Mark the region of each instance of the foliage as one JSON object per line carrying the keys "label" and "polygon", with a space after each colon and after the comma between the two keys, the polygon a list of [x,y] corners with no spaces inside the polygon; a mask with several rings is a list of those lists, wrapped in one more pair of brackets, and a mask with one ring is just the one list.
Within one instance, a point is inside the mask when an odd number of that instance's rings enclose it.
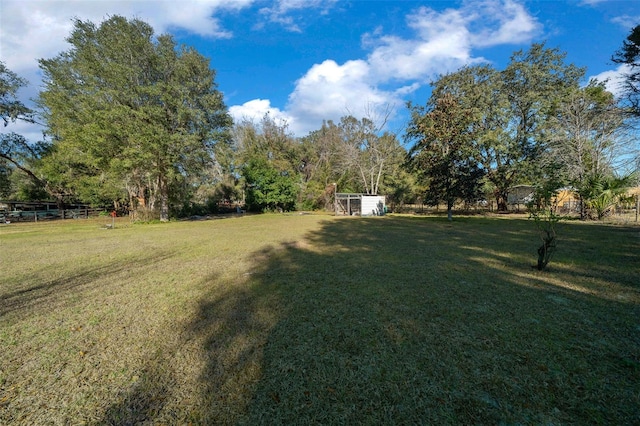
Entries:
{"label": "foliage", "polygon": [[613,54],[612,61],[615,63],[622,64],[627,66],[627,71],[624,75],[623,87],[624,93],[624,98],[629,108],[631,113],[637,117],[640,117],[640,25],[636,25],[630,32],[626,39],[623,41],[622,48]]}
{"label": "foliage", "polygon": [[501,74],[502,84],[501,88],[508,101],[506,150],[509,154],[499,169],[499,175],[504,175],[504,180],[496,185],[502,193],[513,184],[523,180],[535,182],[542,178],[541,173],[544,169],[540,165],[539,160],[545,148],[544,130],[546,123],[554,114],[560,101],[579,85],[579,81],[583,77],[585,70],[564,62],[566,54],[555,48],[548,48],[543,44],[533,44],[528,51],[519,51],[514,53],[509,64]]}
{"label": "foliage", "polygon": [[[35,197],[43,198],[46,183],[42,176],[38,175],[35,167],[47,148],[45,142],[39,142],[35,144],[29,143],[23,136],[13,132],[7,133],[2,132],[0,136],[0,198],[14,198],[18,199]],[[4,63],[0,61],[0,115],[5,127],[11,122],[19,121],[34,122],[34,112],[23,104],[17,97],[18,90],[27,85],[27,81],[8,69]]]}
{"label": "foliage", "polygon": [[543,167],[537,162],[545,148],[543,133],[546,121],[553,115],[558,104],[569,91],[576,88],[585,70],[564,63],[565,54],[556,49],[547,48],[544,44],[533,44],[529,50],[515,52],[506,68],[501,72],[488,65],[465,67],[453,73],[440,77],[434,84],[434,93],[438,96],[447,93],[452,93],[468,115],[469,125],[472,130],[473,156],[482,166],[486,174],[486,180],[491,184],[499,211],[507,211],[507,193],[512,186],[521,183],[530,183],[543,178]]}
{"label": "foliage", "polygon": [[341,118],[339,126],[339,142],[336,154],[339,158],[336,162],[343,171],[343,174],[351,174],[363,193],[374,195],[378,194],[385,177],[392,173],[402,162],[404,152],[395,135],[388,132],[381,132],[386,120],[376,123],[373,119],[365,117],[359,120],[352,116],[346,116]]}
{"label": "foliage", "polygon": [[557,240],[556,224],[561,220],[561,217],[554,212],[554,208],[546,206],[539,209],[530,211],[531,216],[534,220],[538,229],[542,244],[537,250],[538,257],[537,262],[537,270],[544,270],[547,266],[554,252],[555,252]]}
{"label": "foliage", "polygon": [[49,152],[50,146],[42,141],[31,145],[22,135],[13,132],[0,134],[0,179],[5,197],[21,199],[44,199],[45,192],[54,196],[60,203],[65,195],[56,191],[39,171],[40,160]]}
{"label": "foliage", "polygon": [[302,165],[299,157],[300,147],[297,141],[290,133],[286,122],[277,122],[266,114],[260,123],[256,123],[246,120],[235,125],[233,132],[233,147],[235,151],[234,168],[242,176],[246,198],[246,203],[249,209],[256,211],[269,210],[292,210],[297,202],[300,188],[300,172]]}
{"label": "foliage", "polygon": [[313,131],[301,141],[303,153],[305,192],[309,192],[310,198],[315,199],[318,206],[326,209],[333,201],[333,191],[337,188],[339,192],[356,192],[370,194],[380,194],[384,187],[387,194],[388,184],[400,171],[405,153],[395,134],[382,130],[386,123],[386,117],[378,119],[370,117],[357,118],[349,115],[341,118],[338,124],[331,121],[324,122],[319,130]]}
{"label": "foliage", "polygon": [[302,178],[303,186],[300,196],[302,209],[322,209],[329,210],[333,208],[334,192],[337,186],[344,192],[344,185],[350,178],[347,172],[339,168],[337,154],[340,142],[340,129],[332,122],[323,122],[320,129],[312,131],[306,136],[300,139],[300,143],[302,167]]}
{"label": "foliage", "polygon": [[[246,183],[247,203],[258,209],[289,208],[291,191],[295,192],[295,206],[306,210],[331,208],[335,190],[350,192],[379,193],[382,187],[389,188],[392,175],[400,172],[404,151],[394,134],[380,131],[375,122],[367,118],[360,119],[350,116],[343,117],[338,125],[330,121],[324,123],[320,129],[312,132],[306,137],[297,139],[290,134],[286,122],[278,122],[267,114],[259,124],[246,120],[235,124],[233,134],[233,169]],[[256,170],[263,170],[267,175],[260,185]],[[278,191],[280,187],[288,193],[281,196],[276,194],[266,195],[268,191]]]}
{"label": "foliage", "polygon": [[556,250],[557,242],[557,225],[564,217],[556,213],[557,209],[557,191],[548,186],[539,188],[534,195],[534,199],[528,203],[529,218],[534,220],[539,237],[542,243],[537,250],[537,262],[536,266],[538,270],[544,270],[547,266]]}
{"label": "foliage", "polygon": [[558,107],[555,115],[547,122],[548,140],[548,149],[545,153],[546,166],[556,164],[568,186],[574,188],[580,197],[580,217],[586,219],[590,202],[601,193],[597,184],[606,176],[612,176],[616,170],[621,168],[621,161],[628,152],[631,141],[627,134],[624,116],[621,109],[617,106],[613,95],[605,90],[604,84],[592,81],[587,87],[575,90],[562,100]]}
{"label": "foliage", "polygon": [[17,93],[19,89],[27,85],[27,81],[6,67],[5,63],[0,60],[0,117],[6,126],[11,122],[18,120],[33,122],[34,118],[32,110],[24,105],[17,97]]}
{"label": "foliage", "polygon": [[385,179],[382,192],[386,195],[386,203],[389,207],[390,211],[395,212],[402,209],[403,204],[417,203],[417,200],[423,200],[423,197],[426,192],[426,188],[421,187],[417,182],[416,175],[405,167],[400,167],[394,174],[390,175]]}
{"label": "foliage", "polygon": [[289,211],[294,209],[297,197],[297,189],[295,183],[294,177],[288,175],[286,171],[280,171],[271,163],[263,159],[253,157],[243,169],[243,173],[246,184],[246,203],[251,210],[258,211]]}
{"label": "foliage", "polygon": [[[202,172],[213,161],[213,148],[216,141],[223,140],[230,120],[214,80],[215,74],[209,67],[209,62],[192,48],[177,45],[170,35],[155,36],[150,25],[136,19],[130,21],[120,16],[113,16],[97,27],[93,23],[76,20],[71,34],[67,40],[72,48],[54,58],[39,61],[45,77],[45,87],[38,100],[57,150],[47,161],[64,165],[71,175],[59,177],[58,182],[86,199],[92,192],[100,198],[111,198],[115,202],[128,198],[133,208],[135,199],[152,209],[158,209],[161,220],[168,220],[170,199],[180,201],[182,182]],[[60,171],[49,164],[51,174]]]}
{"label": "foliage", "polygon": [[594,219],[601,220],[609,214],[634,180],[634,174],[619,177],[612,175],[606,175],[598,174],[589,177],[580,195],[585,202],[588,214]]}
{"label": "foliage", "polygon": [[417,141],[409,153],[408,161],[411,167],[419,172],[420,177],[428,186],[425,196],[425,204],[436,205],[442,201],[447,204],[448,218],[452,220],[452,209],[456,199],[471,200],[479,198],[480,186],[483,171],[475,160],[472,144],[473,138],[470,113],[457,100],[452,94],[446,93],[439,97],[432,97],[426,107],[409,105],[412,113],[411,120],[407,133],[407,138]]}

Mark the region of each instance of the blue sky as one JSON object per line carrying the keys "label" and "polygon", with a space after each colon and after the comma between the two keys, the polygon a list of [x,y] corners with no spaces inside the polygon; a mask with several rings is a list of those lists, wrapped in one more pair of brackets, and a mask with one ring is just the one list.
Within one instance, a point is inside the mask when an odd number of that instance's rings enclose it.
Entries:
{"label": "blue sky", "polygon": [[[70,33],[73,17],[98,22],[113,14],[139,18],[151,24],[158,34],[169,32],[181,43],[193,46],[211,60],[211,65],[217,72],[218,85],[234,118],[258,120],[267,112],[277,120],[286,120],[291,131],[300,137],[320,127],[323,119],[337,120],[347,114],[380,118],[387,109],[391,111],[390,130],[400,132],[407,121],[406,100],[424,104],[429,96],[429,83],[440,74],[453,71],[466,64],[487,62],[502,70],[512,53],[542,41],[567,53],[567,61],[587,68],[587,77],[611,78],[611,91],[616,91],[616,78],[622,70],[609,60],[633,27],[640,23],[640,0],[465,0],[461,1],[295,0],[264,1],[260,0],[139,0],[135,1],[71,0],[0,0],[0,59],[12,70],[30,81],[30,86],[19,93],[26,102],[36,96],[41,81],[36,60],[51,57],[68,48],[64,39]],[[2,130],[22,132],[31,140],[38,140],[38,128],[19,123]]]}

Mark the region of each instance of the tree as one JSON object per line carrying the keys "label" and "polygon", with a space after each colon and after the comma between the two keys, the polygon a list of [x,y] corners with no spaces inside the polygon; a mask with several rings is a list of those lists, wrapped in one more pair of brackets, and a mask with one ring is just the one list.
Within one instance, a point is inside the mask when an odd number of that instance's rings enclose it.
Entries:
{"label": "tree", "polygon": [[441,202],[446,202],[448,219],[452,221],[452,211],[454,203],[458,198],[469,199],[478,195],[483,172],[474,158],[472,143],[474,137],[471,124],[472,117],[468,110],[463,107],[452,94],[446,93],[438,97],[432,96],[426,107],[409,105],[411,112],[411,118],[406,137],[416,141],[409,153],[409,162],[414,169],[419,171],[421,177],[428,185],[426,196],[426,204],[435,205]]}
{"label": "tree", "polygon": [[47,123],[48,134],[53,138],[55,153],[49,159],[72,171],[73,179],[61,179],[61,183],[84,196],[92,192],[99,196],[124,198],[128,195],[130,205],[138,200],[153,210],[159,210],[160,220],[168,221],[170,202],[180,200],[184,182],[191,176],[206,170],[214,160],[213,149],[216,142],[226,138],[231,121],[215,82],[215,72],[209,68],[209,61],[192,48],[177,45],[169,34],[155,37],[152,27],[139,20],[113,16],[99,26],[87,21],[74,20],[74,30],[67,39],[72,48],[52,59],[40,60],[45,86],[38,100]]}
{"label": "tree", "polygon": [[[58,195],[44,178],[38,175],[37,168],[41,158],[47,151],[49,147],[43,143],[30,144],[23,136],[13,132],[0,134],[0,197],[15,198],[25,198],[15,195],[21,192],[27,194],[34,195],[34,198],[42,198],[45,190],[51,195]],[[22,179],[14,172],[18,169],[26,179]],[[17,181],[21,182],[18,186],[13,184]]]}
{"label": "tree", "polygon": [[300,149],[302,166],[301,170],[303,184],[300,195],[300,208],[311,210],[316,209],[332,210],[334,205],[334,193],[337,187],[343,188],[343,176],[338,167],[338,158],[337,154],[340,144],[340,129],[330,120],[323,123],[321,128],[311,132],[300,140]]}
{"label": "tree", "polygon": [[20,88],[27,86],[27,81],[16,74],[7,68],[4,62],[0,61],[0,117],[2,118],[5,128],[10,122],[14,122],[17,120],[21,120],[29,122],[33,122],[33,111],[17,98],[17,93]]}
{"label": "tree", "polygon": [[625,99],[632,114],[640,118],[640,25],[636,25],[631,31],[627,38],[623,42],[622,48],[616,52],[612,57],[613,62],[619,64],[626,65],[628,71],[623,74],[624,80],[622,86]]}
{"label": "tree", "polygon": [[558,106],[556,115],[550,118],[548,124],[548,135],[549,145],[545,157],[549,164],[556,164],[555,168],[563,175],[566,183],[575,189],[580,198],[580,217],[585,220],[588,213],[587,209],[593,199],[599,196],[598,191],[602,179],[613,176],[628,152],[630,141],[627,135],[623,111],[617,105],[613,95],[605,90],[604,84],[592,81],[587,87],[575,90]]}
{"label": "tree", "polygon": [[553,115],[557,106],[567,93],[576,88],[585,70],[564,63],[565,54],[556,49],[546,48],[544,44],[533,44],[528,51],[518,51],[513,54],[510,62],[504,70],[499,71],[488,65],[469,66],[441,77],[433,84],[433,92],[438,96],[448,93],[453,94],[470,117],[469,125],[473,128],[474,157],[479,161],[486,173],[485,178],[490,185],[499,211],[506,211],[508,192],[513,185],[521,183],[533,183],[543,177],[538,159],[545,148],[544,130],[546,121]]}
{"label": "tree", "polygon": [[363,192],[367,194],[377,195],[386,176],[402,163],[404,153],[395,135],[389,132],[382,132],[386,119],[379,120],[379,124],[371,118],[366,117],[359,120],[352,116],[346,116],[341,118],[339,126],[341,135],[337,162],[345,172],[349,172],[354,176]]}
{"label": "tree", "polygon": [[499,91],[507,97],[508,103],[506,132],[496,142],[496,159],[494,171],[489,173],[489,178],[495,187],[499,210],[506,210],[506,197],[510,187],[525,180],[534,183],[544,177],[538,160],[545,148],[544,130],[547,120],[554,115],[558,105],[565,97],[579,86],[579,82],[586,71],[573,65],[564,63],[565,54],[557,49],[546,48],[544,44],[533,44],[529,50],[515,52],[508,67],[500,73],[502,84]]}
{"label": "tree", "polygon": [[302,192],[302,204],[312,207],[333,210],[335,191],[348,192],[357,192],[364,191],[355,170],[350,165],[354,162],[345,158],[346,151],[345,144],[344,130],[342,125],[337,125],[331,120],[324,121],[320,129],[311,132],[301,140],[304,186]]}
{"label": "tree", "polygon": [[386,195],[386,203],[392,213],[401,211],[404,204],[415,204],[422,200],[426,190],[423,186],[418,184],[416,174],[412,172],[405,164],[401,164],[394,172],[388,175],[384,181],[382,192]]}
{"label": "tree", "polygon": [[610,214],[612,210],[626,191],[631,185],[634,180],[633,174],[618,176],[614,174],[608,175],[597,175],[589,177],[588,181],[581,195],[590,214],[593,219],[602,220],[606,215]]}
{"label": "tree", "polygon": [[501,73],[489,65],[465,66],[455,72],[442,76],[432,84],[433,88],[432,97],[441,97],[448,94],[452,95],[464,110],[468,120],[469,132],[471,138],[469,147],[475,160],[481,165],[485,173],[484,178],[492,189],[499,209],[506,210],[506,193],[513,179],[507,173],[512,163],[517,163],[516,159],[521,159],[520,154],[514,149],[510,148],[510,140],[508,130],[509,116],[509,102],[503,87]]}
{"label": "tree", "polygon": [[294,209],[297,197],[297,191],[295,177],[290,175],[285,171],[281,171],[276,168],[274,164],[269,162],[263,158],[253,158],[244,167],[243,172],[247,190],[246,203],[251,210],[286,211],[290,211]]}
{"label": "tree", "polygon": [[[20,180],[15,173],[16,169],[28,178],[21,186],[24,190],[28,187],[30,192],[40,195],[46,184],[42,177],[37,174],[34,167],[48,147],[42,142],[31,144],[21,135],[14,132],[7,133],[3,132],[0,135],[0,197],[13,197],[21,190],[14,185],[16,180]],[[0,115],[5,128],[8,124],[19,120],[34,123],[34,112],[18,99],[17,93],[19,89],[27,85],[27,81],[8,69],[4,63],[0,61]]]}
{"label": "tree", "polygon": [[246,120],[235,125],[233,133],[234,148],[236,152],[235,166],[243,178],[246,192],[246,203],[251,210],[292,210],[295,206],[300,189],[302,163],[300,159],[298,142],[290,133],[286,122],[276,122],[270,115],[265,115],[260,123],[256,123]]}
{"label": "tree", "polygon": [[536,266],[539,271],[544,270],[547,266],[557,247],[557,225],[564,218],[556,213],[557,207],[554,202],[555,191],[548,192],[543,189],[535,194],[534,199],[528,203],[528,208],[530,215],[530,219],[534,219],[540,240],[542,243],[537,250],[537,262]]}

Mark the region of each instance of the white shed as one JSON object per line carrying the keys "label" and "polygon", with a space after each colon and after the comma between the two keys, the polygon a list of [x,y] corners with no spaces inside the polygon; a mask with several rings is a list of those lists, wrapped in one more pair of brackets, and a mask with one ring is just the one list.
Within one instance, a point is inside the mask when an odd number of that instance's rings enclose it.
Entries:
{"label": "white shed", "polygon": [[362,195],[361,216],[380,216],[384,215],[385,211],[385,196],[380,196]]}
{"label": "white shed", "polygon": [[335,201],[335,211],[336,215],[347,215],[352,216],[356,215],[363,216],[381,216],[385,214],[386,208],[386,200],[385,196],[359,194],[341,193],[337,193]]}

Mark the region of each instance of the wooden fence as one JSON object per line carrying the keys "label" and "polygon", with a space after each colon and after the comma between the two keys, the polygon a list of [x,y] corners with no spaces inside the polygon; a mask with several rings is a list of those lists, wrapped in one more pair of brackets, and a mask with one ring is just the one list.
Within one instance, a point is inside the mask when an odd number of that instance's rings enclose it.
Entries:
{"label": "wooden fence", "polygon": [[22,211],[10,211],[0,212],[0,222],[4,223],[17,222],[34,222],[58,219],[73,219],[95,217],[105,211],[102,209],[60,209],[44,210]]}

